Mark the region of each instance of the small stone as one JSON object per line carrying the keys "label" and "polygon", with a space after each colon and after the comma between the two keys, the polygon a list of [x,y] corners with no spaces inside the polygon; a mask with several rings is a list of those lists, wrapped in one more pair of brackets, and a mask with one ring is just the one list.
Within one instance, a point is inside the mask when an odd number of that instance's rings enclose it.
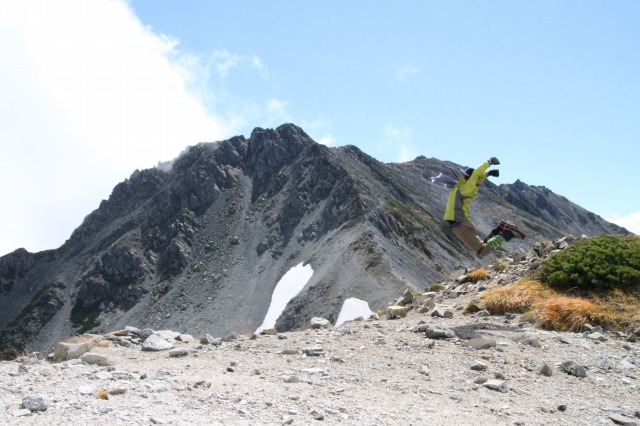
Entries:
{"label": "small stone", "polygon": [[28,410],[31,412],[35,412],[46,411],[48,407],[48,402],[47,397],[41,394],[28,394],[23,398],[22,403],[23,408]]}
{"label": "small stone", "polygon": [[584,367],[572,361],[568,361],[561,364],[560,369],[566,373],[573,376],[577,377],[582,378],[586,377],[586,371]]}
{"label": "small stone", "polygon": [[552,376],[553,372],[552,368],[545,362],[544,361],[540,367],[539,366],[538,373],[541,375],[549,377]]}
{"label": "small stone", "polygon": [[429,367],[428,366],[423,364],[423,365],[420,366],[418,371],[420,372],[418,373],[425,375],[429,375],[430,373]]}
{"label": "small stone", "polygon": [[618,425],[629,426],[637,426],[638,422],[631,418],[626,417],[622,415],[615,413],[613,413],[608,416],[610,420],[614,423]]}
{"label": "small stone", "polygon": [[175,348],[177,349],[173,349],[169,350],[169,357],[184,357],[189,355],[190,351],[189,349],[183,348]]}
{"label": "small stone", "polygon": [[491,348],[496,347],[496,341],[492,339],[480,338],[472,339],[465,341],[464,345],[472,348],[478,350],[490,349]]}
{"label": "small stone", "polygon": [[429,327],[425,332],[426,337],[433,339],[446,339],[453,338],[457,337],[454,331],[449,329],[433,327]]}
{"label": "small stone", "polygon": [[92,365],[104,366],[108,366],[111,364],[109,360],[106,356],[99,354],[91,352],[87,352],[80,356],[80,360],[87,364]]}
{"label": "small stone", "polygon": [[409,307],[405,306],[389,306],[387,309],[387,317],[390,319],[394,319],[399,318],[406,317],[407,313],[408,313]]}
{"label": "small stone", "polygon": [[610,362],[607,358],[603,358],[598,365],[598,367],[599,369],[607,371],[611,369],[612,368]]}
{"label": "small stone", "polygon": [[475,371],[485,371],[488,369],[488,365],[482,361],[476,360],[472,366],[470,368]]}
{"label": "small stone", "polygon": [[508,386],[505,381],[501,380],[497,380],[493,379],[494,380],[488,380],[482,385],[485,387],[492,390],[498,391],[503,393],[507,393],[508,391]]}

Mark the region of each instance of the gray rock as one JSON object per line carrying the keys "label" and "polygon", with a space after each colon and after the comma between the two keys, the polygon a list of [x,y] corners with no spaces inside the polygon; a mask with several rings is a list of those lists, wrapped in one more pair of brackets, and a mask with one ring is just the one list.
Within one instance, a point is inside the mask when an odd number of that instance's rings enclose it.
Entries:
{"label": "gray rock", "polygon": [[175,339],[178,341],[186,343],[190,343],[194,341],[195,340],[194,337],[188,334],[179,334]]}
{"label": "gray rock", "polygon": [[492,380],[488,380],[482,384],[486,387],[486,388],[504,393],[508,393],[508,386],[505,381],[501,380],[493,379]]}
{"label": "gray rock", "polygon": [[433,317],[448,318],[452,318],[453,316],[453,312],[449,307],[438,304],[437,304],[431,308],[427,314]]}
{"label": "gray rock", "polygon": [[560,369],[566,373],[577,377],[582,378],[586,377],[586,371],[584,367],[572,361],[568,361],[561,364]]}
{"label": "gray rock", "polygon": [[549,377],[552,376],[553,372],[552,368],[545,362],[544,361],[540,367],[539,366],[538,373],[541,375]]}
{"label": "gray rock", "polygon": [[464,342],[464,345],[472,348],[477,350],[481,350],[488,349],[496,347],[496,341],[493,339],[479,338],[471,339]]}
{"label": "gray rock", "polygon": [[621,360],[618,366],[619,369],[622,370],[630,370],[635,368],[635,365],[628,360],[630,359],[625,359]]}
{"label": "gray rock", "polygon": [[106,356],[100,354],[89,352],[85,352],[80,358],[80,360],[87,364],[93,365],[104,366],[108,366],[111,364],[109,360]]}
{"label": "gray rock", "polygon": [[409,307],[407,306],[389,306],[387,309],[387,318],[392,319],[406,317],[407,313],[408,313]]}
{"label": "gray rock", "polygon": [[167,341],[175,340],[179,335],[180,337],[180,333],[172,331],[173,330],[160,330],[153,333],[156,335]]}
{"label": "gray rock", "polygon": [[329,328],[332,326],[330,322],[326,319],[318,317],[313,317],[310,322],[310,327],[313,329],[323,329]]}
{"label": "gray rock", "polygon": [[484,371],[488,369],[488,365],[481,361],[477,360],[470,366],[471,370],[478,371]]}
{"label": "gray rock", "polygon": [[538,337],[534,336],[527,335],[523,335],[515,339],[516,342],[521,344],[523,345],[527,345],[535,348],[539,348],[543,347]]}
{"label": "gray rock", "polygon": [[46,396],[41,394],[33,393],[35,394],[29,394],[24,397],[22,401],[22,407],[32,412],[46,411],[48,407],[48,400]]}
{"label": "gray rock", "polygon": [[125,330],[129,331],[130,334],[135,334],[133,335],[140,336],[141,334],[141,330],[138,328],[131,326],[125,326]]}
{"label": "gray rock", "polygon": [[59,342],[56,346],[54,352],[54,361],[58,362],[62,361],[66,361],[79,358],[83,354],[91,350],[92,344],[89,340],[88,342],[76,343]]}
{"label": "gray rock", "polygon": [[142,347],[142,351],[160,351],[172,349],[175,347],[167,341],[156,334],[152,334],[143,342]]}
{"label": "gray rock", "polygon": [[183,348],[175,348],[177,349],[173,349],[169,350],[169,357],[184,357],[188,355],[189,355],[190,351],[189,349]]}
{"label": "gray rock", "polygon": [[324,349],[320,347],[313,347],[309,348],[305,348],[302,352],[307,356],[320,356],[324,354]]}
{"label": "gray rock", "polygon": [[618,425],[629,426],[637,426],[638,422],[635,420],[619,414],[615,413],[611,413],[608,417],[612,422]]}
{"label": "gray rock", "polygon": [[293,375],[284,375],[283,377],[282,375],[282,380],[286,383],[299,383],[300,381],[301,380],[297,377]]}
{"label": "gray rock", "polygon": [[429,327],[425,332],[426,338],[437,339],[446,339],[453,338],[457,337],[454,331],[450,329],[433,327]]}
{"label": "gray rock", "polygon": [[222,343],[222,338],[215,338],[213,337],[209,334],[204,334],[206,335],[199,340],[203,344],[210,344],[216,346],[220,346]]}
{"label": "gray rock", "polygon": [[612,367],[610,361],[606,358],[605,358],[601,360],[598,366],[599,369],[607,371],[611,369]]}
{"label": "gray rock", "polygon": [[587,334],[587,336],[586,337],[591,340],[601,341],[602,342],[607,340],[607,338],[600,332],[592,332],[594,333]]}

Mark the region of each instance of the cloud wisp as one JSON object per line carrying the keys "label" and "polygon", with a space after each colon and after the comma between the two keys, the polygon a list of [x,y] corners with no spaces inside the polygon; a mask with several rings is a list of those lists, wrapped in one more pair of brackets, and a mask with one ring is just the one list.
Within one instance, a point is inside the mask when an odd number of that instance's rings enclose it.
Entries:
{"label": "cloud wisp", "polygon": [[395,157],[395,162],[403,162],[410,161],[418,155],[415,147],[412,142],[412,133],[409,127],[405,126],[400,127],[390,124],[384,128],[382,141],[379,147],[383,154],[387,154],[389,155],[384,155],[380,158],[391,158]]}
{"label": "cloud wisp", "polygon": [[629,231],[637,235],[640,235],[640,212],[635,212],[625,216],[618,215],[614,215],[610,218],[605,219],[608,221],[616,224],[625,228]]}

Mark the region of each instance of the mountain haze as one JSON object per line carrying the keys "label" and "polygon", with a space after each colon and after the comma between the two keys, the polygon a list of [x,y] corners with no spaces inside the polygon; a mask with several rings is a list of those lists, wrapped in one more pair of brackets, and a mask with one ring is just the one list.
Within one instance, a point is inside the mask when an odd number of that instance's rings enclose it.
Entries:
{"label": "mountain haze", "polygon": [[[442,221],[448,190],[429,181],[432,175],[461,168],[457,164],[423,156],[406,163],[384,164],[353,146],[330,148],[315,142],[301,129],[289,123],[274,129],[256,128],[248,139],[243,136],[189,147],[174,161],[134,173],[91,213],[60,248],[36,253],[20,249],[0,258],[0,346],[49,352],[56,342],[79,332],[116,330],[130,324],[142,328],[183,330],[222,336],[255,331],[268,311],[272,291],[281,277],[296,264],[311,264],[314,274],[303,290],[287,306],[275,327],[282,331],[301,329],[316,315],[334,322],[345,299],[354,297],[367,301],[373,311],[383,307],[408,287],[418,292],[441,280],[458,267],[479,265],[480,260],[458,241]],[[552,239],[567,235],[629,233],[547,189],[517,181],[511,184],[484,183],[472,207],[472,219],[482,234],[488,232],[501,218],[519,223],[528,239],[509,242],[508,250],[527,249],[534,241]]]}

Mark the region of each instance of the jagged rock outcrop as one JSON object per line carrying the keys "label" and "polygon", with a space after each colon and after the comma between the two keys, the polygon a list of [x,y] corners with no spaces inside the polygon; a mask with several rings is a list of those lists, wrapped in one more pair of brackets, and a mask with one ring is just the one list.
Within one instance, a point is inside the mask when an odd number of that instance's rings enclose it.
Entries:
{"label": "jagged rock outcrop", "polygon": [[[302,291],[290,301],[279,320],[278,328],[286,330],[302,327],[314,316],[335,320],[343,301],[352,296],[367,301],[373,308],[384,307],[391,297],[408,287],[421,292],[462,264],[475,264],[478,260],[452,234],[441,220],[448,190],[430,183],[429,176],[460,166],[423,156],[402,164],[384,164],[353,146],[329,148],[313,141],[303,130],[289,123],[274,129],[255,129],[247,140],[244,136],[189,147],[173,161],[148,170],[137,171],[115,187],[110,197],[85,219],[61,248],[33,254],[20,249],[0,259],[0,346],[44,350],[76,332],[115,330],[130,322],[151,328],[181,328],[224,335],[254,331],[265,317],[274,287],[285,273],[299,263],[311,264],[314,274]],[[473,207],[474,222],[482,233],[492,229],[497,218],[517,218],[530,239],[510,242],[513,249],[539,239],[552,239],[568,233],[581,234],[626,232],[547,190],[519,183],[497,186],[487,181]]]}

